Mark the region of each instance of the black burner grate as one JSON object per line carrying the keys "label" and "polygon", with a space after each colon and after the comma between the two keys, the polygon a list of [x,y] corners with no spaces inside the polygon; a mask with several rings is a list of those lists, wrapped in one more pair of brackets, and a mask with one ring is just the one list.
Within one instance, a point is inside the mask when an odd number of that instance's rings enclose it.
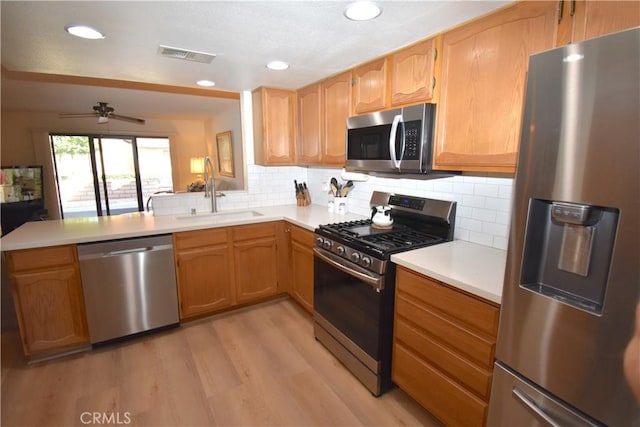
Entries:
{"label": "black burner grate", "polygon": [[323,225],[319,226],[321,234],[365,251],[369,249],[381,255],[388,255],[394,253],[439,243],[445,240],[445,239],[428,234],[418,230],[409,225],[395,222],[391,229],[381,229],[372,227],[372,220],[357,220]]}

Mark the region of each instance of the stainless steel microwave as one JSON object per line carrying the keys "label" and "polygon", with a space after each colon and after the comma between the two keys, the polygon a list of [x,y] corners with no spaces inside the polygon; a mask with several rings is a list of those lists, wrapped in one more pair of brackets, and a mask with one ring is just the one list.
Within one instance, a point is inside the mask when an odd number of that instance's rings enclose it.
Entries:
{"label": "stainless steel microwave", "polygon": [[364,172],[424,174],[432,171],[433,138],[435,122],[435,104],[422,104],[412,106],[351,117],[347,119],[346,170]]}

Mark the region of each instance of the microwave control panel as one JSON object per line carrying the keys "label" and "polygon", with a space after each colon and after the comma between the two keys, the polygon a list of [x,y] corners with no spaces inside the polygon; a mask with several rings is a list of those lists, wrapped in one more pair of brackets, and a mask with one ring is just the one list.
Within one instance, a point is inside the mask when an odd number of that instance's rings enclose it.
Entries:
{"label": "microwave control panel", "polygon": [[420,159],[421,128],[420,121],[410,121],[404,123],[404,130],[405,148],[403,156],[403,159],[408,160],[416,160]]}

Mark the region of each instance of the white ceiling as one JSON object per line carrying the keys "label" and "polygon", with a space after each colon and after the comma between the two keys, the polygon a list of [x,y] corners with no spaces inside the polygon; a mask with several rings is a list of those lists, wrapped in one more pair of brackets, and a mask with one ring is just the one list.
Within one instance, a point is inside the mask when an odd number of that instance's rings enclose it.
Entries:
{"label": "white ceiling", "polygon": [[[216,89],[234,91],[252,90],[262,85],[296,89],[436,33],[464,21],[504,5],[507,1],[377,1],[383,8],[382,15],[370,22],[353,22],[343,16],[347,1],[46,1],[1,1],[1,63],[9,71],[70,75],[192,87],[199,78],[216,81]],[[108,88],[88,88],[62,84],[5,79],[2,84],[2,109],[65,112],[88,112],[97,101],[108,101],[119,114],[149,117],[171,114],[198,115],[228,106],[230,101],[194,96],[164,94]],[[160,44],[217,54],[211,65],[162,57],[156,53]],[[66,33],[63,28],[72,22],[91,26],[106,34],[105,40],[87,40],[76,38]],[[289,70],[278,72],[266,69],[265,64],[275,58],[292,64]]]}

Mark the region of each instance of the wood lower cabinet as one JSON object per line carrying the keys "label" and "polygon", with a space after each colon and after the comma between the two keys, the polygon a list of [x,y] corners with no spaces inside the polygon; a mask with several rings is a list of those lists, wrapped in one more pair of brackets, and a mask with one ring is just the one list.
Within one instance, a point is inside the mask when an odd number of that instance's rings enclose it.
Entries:
{"label": "wood lower cabinet", "polygon": [[521,122],[529,55],[554,47],[556,21],[556,3],[528,1],[521,2],[444,33],[443,40],[441,88],[437,114],[433,169],[514,173],[519,146]]}
{"label": "wood lower cabinet", "polygon": [[249,225],[234,227],[233,232],[234,267],[236,279],[236,302],[241,303],[250,302],[279,294],[279,269],[277,223],[261,223]]}
{"label": "wood lower cabinet", "polygon": [[27,356],[48,354],[88,345],[89,339],[81,281],[76,249],[75,245],[13,251],[6,253],[7,266],[12,285],[13,296],[24,352]]}
{"label": "wood lower cabinet", "polygon": [[288,291],[288,279],[282,275],[287,271],[286,246],[282,241],[284,237],[284,223],[280,221],[239,226],[207,229],[178,233],[174,233],[174,246],[181,320],[209,314],[238,305],[263,299]]}
{"label": "wood lower cabinet", "polygon": [[290,234],[290,249],[291,297],[310,313],[313,313],[314,269],[314,257],[313,253],[314,239],[313,232],[304,229],[295,225],[289,224],[288,227]]}
{"label": "wood lower cabinet", "polygon": [[178,233],[174,234],[174,243],[180,312],[180,318],[184,319],[209,313],[232,306],[234,302],[233,294],[234,282],[232,256],[230,240],[232,236],[227,228],[220,228]]}
{"label": "wood lower cabinet", "polygon": [[397,270],[392,372],[392,380],[430,412],[446,425],[481,426],[485,425],[490,394],[500,306],[399,266]]}

